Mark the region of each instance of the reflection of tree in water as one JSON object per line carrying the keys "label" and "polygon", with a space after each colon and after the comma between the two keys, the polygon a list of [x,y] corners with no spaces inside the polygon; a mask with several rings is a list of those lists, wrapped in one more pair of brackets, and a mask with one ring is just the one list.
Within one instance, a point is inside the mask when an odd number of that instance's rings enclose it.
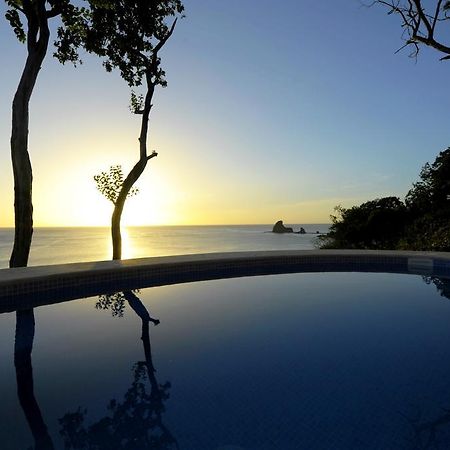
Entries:
{"label": "reflection of tree in water", "polygon": [[19,401],[25,415],[27,422],[32,433],[35,445],[35,450],[53,450],[54,448],[40,409],[34,394],[34,388],[32,362],[31,357],[34,339],[35,329],[34,311],[31,309],[16,312],[16,327],[15,336],[14,359],[16,374],[17,390]]}
{"label": "reflection of tree in water", "polygon": [[112,294],[104,294],[99,296],[96,304],[94,308],[101,310],[110,310],[113,317],[123,317],[125,306],[125,297],[123,292],[119,292]]}
{"label": "reflection of tree in water", "polygon": [[[152,360],[149,327],[150,322],[156,325],[160,322],[152,318],[139,298],[131,290],[112,296],[110,300],[103,302],[104,306],[110,301],[113,311],[123,310],[120,305],[114,305],[115,298],[119,304],[124,298],[142,321],[142,333],[141,338],[143,342],[145,360],[137,362],[133,367],[133,381],[131,386],[125,394],[122,403],[112,399],[108,406],[109,415],[87,428],[83,424],[87,411],[79,409],[75,412],[67,414],[59,420],[64,443],[66,449],[94,449],[98,450],[131,449],[135,450],[152,449],[174,449],[179,448],[177,442],[171,433],[162,422],[162,416],[165,410],[164,402],[169,398],[170,383],[159,384],[156,378]],[[151,389],[147,391],[147,378]]]}
{"label": "reflection of tree in water", "polygon": [[450,299],[450,279],[448,278],[439,277],[433,276],[423,276],[422,278],[426,284],[434,284],[440,295],[449,299]]}
{"label": "reflection of tree in water", "polygon": [[[415,418],[406,417],[412,429],[412,433],[410,438],[411,448],[415,450],[426,450],[431,449],[435,450],[439,449],[446,450],[450,449],[450,409],[445,408],[441,408],[441,412],[431,419],[424,419],[421,413],[418,413]],[[450,299],[450,279],[442,277],[432,276],[423,276],[423,281],[427,284],[433,284],[441,296]]]}
{"label": "reflection of tree in water", "polygon": [[450,447],[450,431],[449,427],[450,423],[450,410],[442,408],[442,413],[438,415],[432,420],[424,420],[419,416],[414,419],[406,418],[411,425],[412,431],[411,437],[408,439],[411,444],[411,449],[418,450],[448,450]]}

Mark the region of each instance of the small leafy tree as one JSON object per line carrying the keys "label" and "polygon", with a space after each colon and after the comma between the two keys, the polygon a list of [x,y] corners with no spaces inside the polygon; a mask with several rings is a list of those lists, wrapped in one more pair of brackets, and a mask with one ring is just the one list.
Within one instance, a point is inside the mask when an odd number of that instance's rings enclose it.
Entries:
{"label": "small leafy tree", "polygon": [[[115,205],[123,186],[124,179],[122,169],[120,165],[110,166],[109,172],[102,172],[98,175],[94,175],[94,179],[101,194]],[[135,195],[139,192],[138,188],[133,186],[128,193],[126,197],[130,197]]]}
{"label": "small leafy tree", "polygon": [[157,156],[156,152],[149,154],[147,148],[148,125],[154,92],[157,86],[166,87],[165,73],[160,64],[160,51],[172,34],[176,25],[176,17],[170,25],[166,22],[168,18],[182,14],[184,8],[180,0],[155,0],[151,2],[143,0],[91,1],[91,15],[84,43],[86,50],[102,57],[104,66],[107,71],[118,69],[122,77],[131,88],[144,85],[145,95],[140,95],[132,91],[131,98],[131,108],[133,113],[141,116],[141,128],[139,138],[139,159],[123,181],[120,190],[114,200],[114,209],[111,220],[111,230],[113,246],[113,259],[121,259],[121,241],[120,222],[125,202],[135,183],[142,174],[149,160]]}
{"label": "small leafy tree", "polygon": [[69,0],[5,0],[8,8],[5,17],[10,24],[18,40],[27,45],[27,56],[24,68],[13,100],[12,112],[11,153],[14,178],[15,235],[13,248],[10,260],[10,267],[27,266],[33,231],[32,178],[32,168],[28,148],[29,110],[29,104],[40,69],[47,52],[50,37],[49,20],[59,18],[61,23],[58,29],[58,38],[55,43],[57,50],[56,55],[61,62],[71,61],[75,64],[78,60],[77,50],[80,44],[83,31],[82,23],[87,13],[86,9],[74,6]]}

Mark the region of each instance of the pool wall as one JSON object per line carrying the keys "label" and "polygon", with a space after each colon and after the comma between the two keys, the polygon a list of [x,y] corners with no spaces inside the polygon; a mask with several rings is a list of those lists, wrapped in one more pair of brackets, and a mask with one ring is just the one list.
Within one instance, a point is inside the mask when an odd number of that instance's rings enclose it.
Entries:
{"label": "pool wall", "polygon": [[374,272],[431,275],[450,278],[450,253],[428,252],[350,250],[306,250],[304,251],[269,251],[247,252],[215,253],[134,259],[115,261],[106,261],[7,269],[0,269],[0,313],[60,302],[81,297],[92,296],[107,292],[111,293],[131,289],[207,280],[286,273],[327,272]]}

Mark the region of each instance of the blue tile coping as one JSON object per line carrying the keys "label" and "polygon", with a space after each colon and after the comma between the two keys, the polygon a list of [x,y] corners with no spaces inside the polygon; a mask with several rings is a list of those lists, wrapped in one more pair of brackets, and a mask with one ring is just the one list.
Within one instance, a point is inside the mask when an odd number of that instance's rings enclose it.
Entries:
{"label": "blue tile coping", "polygon": [[61,302],[77,298],[132,289],[206,280],[287,273],[316,272],[374,272],[431,275],[450,278],[450,253],[432,252],[349,250],[305,250],[301,251],[269,251],[214,253],[133,259],[126,260],[77,263],[0,270],[0,313]]}

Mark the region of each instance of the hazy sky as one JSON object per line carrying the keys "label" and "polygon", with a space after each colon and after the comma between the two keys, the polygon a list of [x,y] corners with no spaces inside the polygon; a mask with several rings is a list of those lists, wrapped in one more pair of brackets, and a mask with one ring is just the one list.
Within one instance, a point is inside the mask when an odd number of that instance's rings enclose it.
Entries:
{"label": "hazy sky", "polygon": [[[393,54],[401,45],[399,21],[381,8],[363,8],[358,0],[185,0],[186,18],[180,22],[161,55],[169,86],[156,91],[150,125],[149,148],[159,151],[138,183],[140,194],[128,200],[123,223],[136,225],[153,224],[205,224],[272,223],[281,218],[287,223],[327,223],[335,205],[349,206],[376,197],[390,195],[404,196],[425,162],[430,161],[449,144],[450,93],[447,87],[450,74],[450,62],[440,62],[438,53],[423,49],[416,64],[407,53]],[[117,74],[107,74],[97,59],[85,57],[82,67],[61,66],[52,58],[50,50],[38,79],[31,103],[29,148],[34,170],[34,208],[36,225],[109,225],[111,206],[96,190],[92,176],[116,163],[128,170],[138,158],[139,119],[128,111],[129,89]],[[25,47],[17,42],[7,22],[2,17],[0,39],[3,62],[0,66],[0,206],[0,227],[13,225],[13,185],[9,150],[11,101],[25,60]]]}

